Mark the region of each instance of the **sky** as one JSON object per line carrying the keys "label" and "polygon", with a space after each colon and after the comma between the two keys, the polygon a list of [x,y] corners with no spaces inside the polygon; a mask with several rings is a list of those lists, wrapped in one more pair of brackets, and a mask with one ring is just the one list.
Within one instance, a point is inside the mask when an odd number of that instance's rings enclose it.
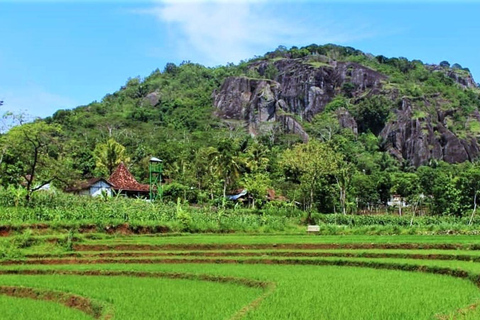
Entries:
{"label": "sky", "polygon": [[361,0],[339,1],[329,0],[321,1],[253,0],[249,1],[205,0],[175,1],[171,0],[143,1],[122,0],[116,1],[0,0],[0,101],[4,101],[0,112],[25,113],[35,117],[51,116],[58,109],[70,109],[96,101],[101,101],[105,95],[115,92],[131,78],[147,76],[156,69],[162,70],[168,61],[179,65],[182,61],[190,61],[212,67],[247,60],[274,50],[280,45],[288,47],[332,43],[353,47],[370,54],[421,60],[425,63],[436,64],[444,60],[470,68],[476,82],[480,82],[480,18],[480,1],[418,1]]}

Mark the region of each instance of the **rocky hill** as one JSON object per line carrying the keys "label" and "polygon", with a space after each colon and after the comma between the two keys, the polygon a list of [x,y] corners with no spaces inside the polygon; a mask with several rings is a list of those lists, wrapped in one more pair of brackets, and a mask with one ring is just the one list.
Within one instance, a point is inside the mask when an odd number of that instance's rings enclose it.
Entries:
{"label": "rocky hill", "polygon": [[480,121],[479,104],[479,91],[469,71],[458,66],[451,68],[443,61],[442,66],[426,65],[419,61],[409,61],[404,58],[389,59],[382,56],[373,57],[351,48],[329,45],[325,46],[312,46],[300,49],[278,50],[248,64],[245,74],[227,78],[219,89],[213,93],[215,114],[231,125],[243,126],[253,135],[264,134],[279,125],[285,132],[296,133],[305,141],[310,138],[304,124],[312,121],[316,116],[325,112],[335,112],[341,128],[350,128],[355,134],[370,131],[382,139],[382,147],[400,161],[407,161],[416,167],[435,159],[455,163],[476,159],[480,153],[477,138]]}
{"label": "rocky hill", "polygon": [[[59,124],[68,140],[68,153],[75,156],[73,165],[87,177],[94,175],[95,164],[92,153],[96,145],[112,137],[126,147],[132,161],[134,174],[144,172],[145,160],[149,154],[157,155],[170,164],[178,163],[170,169],[180,174],[179,154],[183,154],[189,162],[198,150],[212,146],[218,147],[224,139],[255,137],[269,148],[275,146],[283,150],[298,141],[317,139],[324,141],[335,140],[339,135],[354,143],[375,139],[373,151],[391,154],[402,165],[418,167],[435,159],[455,163],[476,159],[479,155],[480,115],[480,92],[468,69],[444,61],[436,65],[428,65],[416,60],[371,55],[352,48],[333,45],[312,45],[302,48],[279,48],[260,57],[234,64],[212,68],[188,62],[177,65],[169,62],[162,71],[157,69],[145,78],[131,78],[116,92],[106,95],[102,100],[70,110],[60,110],[44,121],[50,124]],[[359,157],[350,145],[342,150],[353,161]],[[372,154],[375,163],[379,161],[377,155]]]}
{"label": "rocky hill", "polygon": [[436,65],[427,65],[420,61],[371,55],[352,48],[332,45],[313,45],[302,48],[282,48],[242,63],[210,68],[189,62],[178,64],[168,63],[162,71],[156,70],[146,77],[129,79],[118,91],[88,105],[69,110],[59,110],[52,117],[15,127],[0,137],[0,185],[10,188],[17,198],[19,184],[26,186],[26,200],[39,188],[52,182],[56,187],[67,187],[94,177],[108,176],[115,164],[123,161],[138,182],[149,182],[149,159],[153,156],[163,160],[163,200],[173,204],[182,199],[191,203],[224,206],[224,196],[248,190],[246,204],[252,208],[265,205],[268,198],[272,213],[292,207],[278,199],[289,199],[303,209],[330,212],[381,209],[394,195],[403,197],[418,209],[420,201],[433,212],[459,216],[474,211],[478,191],[479,161],[480,113],[480,91],[467,68],[443,61]]}

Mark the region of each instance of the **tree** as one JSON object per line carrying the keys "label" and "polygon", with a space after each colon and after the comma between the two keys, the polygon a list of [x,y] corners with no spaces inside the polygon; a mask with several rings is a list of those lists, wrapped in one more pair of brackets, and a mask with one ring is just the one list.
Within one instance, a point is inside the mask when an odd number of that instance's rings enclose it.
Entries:
{"label": "tree", "polygon": [[[419,195],[420,191],[419,184],[419,180],[418,176],[414,173],[402,172],[398,172],[393,174],[392,175],[392,193],[400,195],[404,199],[408,202],[412,202],[412,199]],[[402,215],[402,205],[399,205],[399,215]]]}
{"label": "tree", "polygon": [[247,189],[252,201],[252,208],[255,208],[255,204],[260,200],[265,200],[268,191],[272,186],[271,180],[267,171],[269,164],[269,155],[270,151],[267,147],[255,141],[245,149],[245,153],[242,154],[242,161],[248,171],[242,178],[243,186]]}
{"label": "tree", "polygon": [[439,65],[440,65],[440,67],[444,68],[448,68],[450,67],[450,63],[447,61],[441,61]]}
{"label": "tree", "polygon": [[461,65],[457,63],[455,63],[450,67],[453,69],[459,69],[457,70],[463,69]]}
{"label": "tree", "polygon": [[211,165],[213,165],[216,171],[221,178],[223,182],[223,198],[226,199],[226,192],[228,187],[232,185],[236,178],[238,178],[240,174],[240,162],[241,160],[238,154],[239,148],[236,140],[229,140],[225,139],[225,140],[220,141],[217,151],[210,154],[211,160]]}
{"label": "tree", "polygon": [[366,209],[369,211],[376,205],[380,202],[380,197],[378,191],[377,193],[376,177],[371,175],[367,175],[363,173],[357,173],[352,176],[352,186],[354,190],[354,194],[357,198],[358,206],[362,209]]}
{"label": "tree", "polygon": [[257,172],[253,173],[247,173],[243,176],[242,181],[244,188],[248,190],[248,194],[252,197],[252,208],[255,208],[256,203],[262,200],[265,200],[269,188],[271,188],[271,181],[268,173],[264,172]]}
{"label": "tree", "polygon": [[[465,205],[465,209],[461,211],[473,210],[470,217],[469,224],[472,224],[474,217],[476,213],[478,195],[480,191],[480,168],[477,163],[472,165],[466,170],[461,173],[458,179],[457,184],[461,194],[462,198],[461,203]],[[471,204],[472,205],[466,205]]]}
{"label": "tree", "polygon": [[340,194],[339,195],[340,204],[343,214],[346,215],[347,192],[350,188],[352,180],[353,175],[355,170],[353,164],[347,163],[340,159],[338,159],[337,164],[337,169],[332,173],[335,177],[337,184],[338,189]]}
{"label": "tree", "polygon": [[194,161],[193,170],[195,170],[196,185],[199,191],[207,192],[212,201],[214,197],[214,191],[220,188],[219,183],[217,176],[217,172],[216,168],[212,164],[213,160],[216,156],[218,152],[217,148],[211,147],[202,147],[196,152]]}
{"label": "tree", "polygon": [[245,166],[248,171],[252,173],[260,172],[264,172],[267,168],[269,164],[269,155],[270,151],[268,147],[262,144],[257,141],[253,141],[255,142],[249,144],[242,155],[242,162]]}
{"label": "tree", "polygon": [[[16,126],[21,125],[33,120],[31,116],[23,112],[17,113],[15,113],[8,111],[1,116],[0,121],[0,133],[4,133],[8,131],[10,129]],[[0,102],[0,106],[2,105]]]}
{"label": "tree", "polygon": [[130,161],[130,159],[126,153],[126,148],[112,138],[109,138],[106,143],[101,143],[96,146],[93,153],[96,165],[96,168],[99,173],[110,176],[113,172],[116,167],[122,162],[126,163]]}
{"label": "tree", "polygon": [[273,63],[269,63],[266,68],[264,73],[265,77],[266,78],[271,80],[275,80],[279,73],[278,69],[277,69]]}
{"label": "tree", "polygon": [[314,116],[313,120],[309,123],[308,123],[306,127],[309,134],[317,138],[322,141],[326,142],[331,140],[334,135],[338,134],[341,130],[340,124],[338,120],[338,116],[333,112],[323,112]]}
{"label": "tree", "polygon": [[366,132],[370,131],[376,135],[378,135],[383,128],[387,119],[389,115],[392,102],[384,96],[373,96],[361,100],[358,104],[354,106],[352,112],[358,124],[359,132]]}
{"label": "tree", "polygon": [[461,199],[461,191],[457,188],[456,183],[456,179],[448,176],[445,174],[441,173],[435,181],[436,183],[433,189],[433,199],[432,208],[434,213],[446,215],[450,215],[461,216],[462,212]]}
{"label": "tree", "polygon": [[[339,162],[341,161],[341,155],[337,153],[326,144],[318,142],[317,140],[310,140],[307,144],[296,144],[293,149],[287,149],[282,156],[282,164],[287,174],[292,176],[300,181],[300,185],[308,192],[309,202],[307,207],[311,210],[313,206],[315,189],[318,187],[322,177],[335,173],[338,169]],[[310,221],[310,212],[308,218]]]}
{"label": "tree", "polygon": [[2,144],[6,151],[4,171],[15,170],[18,176],[17,179],[10,176],[11,182],[22,182],[20,176],[24,180],[27,193],[26,194],[27,203],[29,201],[33,192],[40,189],[47,184],[55,180],[65,180],[66,172],[60,168],[64,165],[60,161],[61,155],[61,148],[60,139],[62,131],[60,126],[56,125],[50,125],[43,122],[39,121],[22,125],[12,128],[2,139]]}

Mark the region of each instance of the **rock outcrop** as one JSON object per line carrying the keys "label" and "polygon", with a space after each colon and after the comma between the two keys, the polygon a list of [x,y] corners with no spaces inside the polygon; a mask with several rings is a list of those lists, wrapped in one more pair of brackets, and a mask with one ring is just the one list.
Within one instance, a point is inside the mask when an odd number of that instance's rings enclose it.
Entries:
{"label": "rock outcrop", "polygon": [[[226,79],[219,91],[214,93],[213,97],[217,115],[223,119],[232,120],[241,120],[253,135],[269,128],[267,124],[280,123],[286,132],[298,133],[305,142],[309,137],[298,120],[311,120],[313,116],[323,111],[328,103],[338,94],[344,91],[353,96],[362,94],[366,91],[377,90],[381,89],[381,82],[388,77],[356,63],[338,62],[334,61],[329,64],[313,61],[293,59],[282,59],[272,63],[278,73],[274,80],[262,79],[252,79],[245,77],[231,77]],[[356,124],[353,118],[347,112],[338,116],[343,126],[350,127],[356,131]],[[269,62],[263,61],[252,64],[250,68],[258,71],[261,76],[266,76]]]}
{"label": "rock outcrop", "polygon": [[[420,103],[437,112],[432,114],[427,112],[415,112],[415,104],[408,98],[403,98],[396,87],[384,88],[384,83],[388,80],[387,76],[357,63],[333,61],[323,56],[311,56],[301,59],[292,59],[286,58],[273,61],[257,61],[249,65],[250,71],[255,70],[259,76],[254,78],[242,77],[230,77],[225,80],[219,91],[213,94],[215,113],[221,118],[245,126],[252,135],[261,134],[279,126],[286,132],[299,134],[303,141],[308,141],[308,135],[300,123],[310,121],[315,115],[324,111],[326,106],[336,96],[340,94],[350,98],[351,103],[356,104],[367,98],[377,95],[382,95],[392,102],[392,120],[387,121],[379,134],[383,139],[385,148],[400,161],[406,161],[415,166],[426,164],[431,159],[444,160],[451,163],[456,163],[475,159],[480,153],[480,149],[475,138],[463,135],[459,137],[448,128],[446,119],[455,115],[455,110],[445,110],[443,101],[433,95],[429,101],[425,100]],[[430,72],[447,72],[446,75],[463,88],[471,88],[477,86],[471,77],[461,76],[458,72],[446,70],[436,66],[430,66]],[[335,111],[341,128],[350,128],[356,135],[359,127],[357,121],[347,109],[341,108]],[[472,117],[480,121],[480,113],[476,110]]]}
{"label": "rock outcrop", "polygon": [[270,80],[261,80],[251,79],[244,77],[231,77],[226,79],[221,88],[219,94],[214,95],[214,104],[217,106],[216,115],[224,119],[231,120],[240,120],[247,128],[252,135],[256,135],[262,132],[273,128],[274,123],[281,123],[285,132],[296,133],[300,135],[303,141],[308,141],[308,136],[303,128],[291,115],[287,114],[288,107],[284,100],[279,98],[281,86],[278,82]]}
{"label": "rock outcrop", "polygon": [[477,87],[477,86],[473,78],[470,73],[460,74],[459,74],[458,70],[457,72],[453,70],[449,70],[446,75],[453,80],[458,84],[465,88],[472,88]]}
{"label": "rock outcrop", "polygon": [[156,106],[161,100],[161,96],[159,92],[157,91],[153,91],[155,92],[152,92],[147,95],[146,96],[143,101],[144,104],[148,104],[150,106]]}
{"label": "rock outcrop", "polygon": [[437,114],[430,114],[425,117],[415,117],[413,111],[412,104],[410,100],[403,98],[398,109],[394,111],[396,115],[396,119],[387,123],[380,135],[384,139],[386,149],[400,161],[409,161],[411,165],[418,166],[425,164],[431,159],[443,160],[450,163],[458,163],[474,159],[479,155],[480,151],[477,142],[472,138],[462,139],[457,136],[444,125],[445,117],[453,115],[453,111],[449,112],[437,111]]}

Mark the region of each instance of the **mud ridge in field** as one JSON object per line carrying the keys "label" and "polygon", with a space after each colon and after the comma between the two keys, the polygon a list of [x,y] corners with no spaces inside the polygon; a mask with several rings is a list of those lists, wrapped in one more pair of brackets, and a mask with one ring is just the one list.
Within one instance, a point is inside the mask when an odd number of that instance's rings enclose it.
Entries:
{"label": "mud ridge in field", "polygon": [[452,260],[480,262],[480,256],[457,254],[422,254],[416,253],[412,254],[408,253],[376,253],[362,252],[358,253],[352,252],[247,252],[220,252],[198,251],[193,251],[189,252],[110,252],[88,253],[82,254],[82,252],[62,254],[34,254],[26,255],[25,258],[30,259],[48,259],[57,258],[61,259],[74,258],[79,259],[118,258],[159,257],[182,256],[205,257],[265,257],[269,256],[274,257],[334,257],[357,258],[394,258],[405,259],[428,260]]}
{"label": "mud ridge in field", "polygon": [[13,297],[47,301],[58,303],[70,308],[78,310],[96,319],[111,319],[111,314],[104,314],[104,307],[100,304],[93,301],[85,297],[68,293],[50,290],[15,286],[0,286],[0,294]]}
{"label": "mud ridge in field", "polygon": [[127,223],[123,223],[116,225],[112,224],[103,226],[99,226],[95,224],[91,224],[71,225],[67,224],[63,225],[57,225],[53,226],[48,223],[35,223],[31,224],[11,225],[0,225],[0,237],[4,237],[9,236],[14,233],[21,233],[28,229],[33,230],[38,234],[48,234],[54,232],[66,232],[73,230],[77,233],[83,234],[100,233],[113,234],[130,235],[134,234],[141,235],[165,234],[171,231],[169,227],[164,225],[143,226],[131,225]]}
{"label": "mud ridge in field", "polygon": [[119,276],[136,277],[163,278],[176,279],[199,280],[204,281],[236,284],[254,288],[262,288],[264,289],[273,284],[272,282],[255,280],[244,278],[235,277],[219,276],[204,274],[185,273],[167,272],[151,272],[129,271],[116,271],[88,270],[84,271],[66,270],[50,270],[28,269],[22,270],[0,270],[0,275],[62,275],[85,276]]}
{"label": "mud ridge in field", "polygon": [[[244,286],[252,288],[261,288],[264,292],[260,296],[233,315],[231,319],[236,320],[240,319],[247,313],[257,308],[261,302],[275,291],[276,287],[275,282],[262,281],[245,278],[220,276],[204,274],[177,273],[169,272],[149,272],[127,271],[108,271],[92,270],[88,271],[54,270],[44,270],[33,269],[29,270],[0,270],[0,275],[63,275],[86,276],[112,276],[145,277],[195,280],[221,283],[230,283]],[[14,296],[45,300],[59,302],[69,307],[78,309],[92,316],[96,319],[102,319],[106,320],[113,319],[113,312],[101,318],[101,307],[93,305],[89,308],[91,301],[85,298],[65,293],[36,289],[17,287],[0,287],[0,294],[18,293],[18,295],[8,294]],[[98,313],[91,313],[90,310],[98,310]],[[50,299],[50,295],[59,299]],[[7,288],[4,293],[1,288]],[[72,302],[79,302],[73,305]]]}
{"label": "mud ridge in field", "polygon": [[[263,259],[236,259],[232,258],[224,259],[192,259],[174,258],[172,259],[101,259],[89,260],[67,259],[50,259],[38,260],[16,261],[5,261],[1,264],[8,265],[52,265],[103,264],[250,264],[285,265],[316,265],[321,266],[325,265],[355,267],[364,267],[378,269],[384,269],[408,271],[414,271],[447,275],[460,278],[470,278],[476,285],[480,286],[480,275],[472,275],[468,272],[460,269],[453,269],[441,267],[383,262],[367,261],[337,260],[307,259],[277,259],[273,258]],[[130,272],[110,271],[106,272],[96,271],[77,272],[73,271],[56,271],[60,274],[97,275],[130,275]],[[8,272],[35,272],[32,274],[42,274],[43,270],[11,270]],[[146,276],[153,273],[144,273],[133,272],[132,275],[139,276],[143,273]],[[0,274],[4,273],[4,270],[0,270]]]}
{"label": "mud ridge in field", "polygon": [[98,244],[77,244],[72,247],[76,251],[106,251],[110,250],[121,251],[144,251],[167,250],[233,250],[278,249],[421,249],[430,250],[434,249],[443,250],[454,250],[458,249],[473,250],[480,250],[480,245],[454,244],[425,244],[403,243],[394,244],[372,243],[359,243],[341,244],[324,243],[320,244],[256,244],[252,245],[232,244],[168,244],[158,245],[136,244],[114,244],[110,245]]}

